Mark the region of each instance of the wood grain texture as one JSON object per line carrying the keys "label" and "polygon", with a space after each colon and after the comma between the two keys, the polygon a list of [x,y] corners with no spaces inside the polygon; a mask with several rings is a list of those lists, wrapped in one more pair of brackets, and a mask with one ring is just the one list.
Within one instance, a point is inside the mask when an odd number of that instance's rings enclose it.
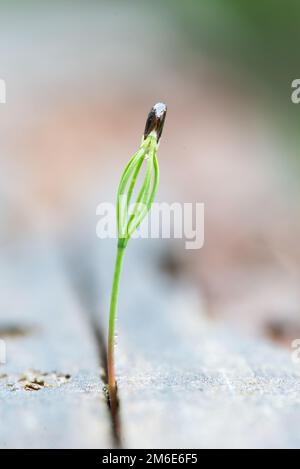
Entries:
{"label": "wood grain texture", "polygon": [[188,285],[164,276],[158,266],[159,255],[152,251],[146,254],[140,243],[129,250],[123,274],[127,277],[121,288],[118,326],[119,334],[117,351],[118,381],[121,404],[120,410],[125,447],[168,448],[233,448],[300,447],[300,436],[297,430],[300,417],[300,368],[293,364],[289,353],[261,341],[253,341],[208,321],[203,314],[203,306],[192,288]]}
{"label": "wood grain texture", "polygon": [[5,340],[6,346],[7,363],[0,366],[0,448],[107,448],[112,446],[110,420],[102,389],[100,362],[93,334],[64,273],[56,252],[51,244],[38,242],[7,248],[1,252],[0,263],[0,337]]}
{"label": "wood grain texture", "polygon": [[[300,438],[297,429],[300,416],[300,370],[292,361],[288,352],[261,341],[250,340],[207,320],[201,300],[195,289],[178,278],[173,278],[163,273],[160,264],[165,247],[148,241],[146,251],[143,241],[134,240],[127,249],[121,283],[118,320],[117,372],[119,389],[122,441],[124,448],[239,448],[300,447]],[[68,255],[65,246],[57,252],[47,245],[13,251],[1,257],[0,296],[0,329],[6,333],[8,363],[0,368],[1,421],[6,423],[0,427],[0,447],[112,447],[110,419],[103,398],[98,354],[84,306],[95,313],[94,319],[105,331],[115,249],[115,242],[102,241],[94,244],[84,243],[71,242]],[[26,380],[33,381],[30,369],[38,370],[38,379],[43,379],[47,385],[38,390],[25,390]],[[73,291],[80,292],[82,288],[80,303]],[[21,324],[24,334],[18,328]]]}

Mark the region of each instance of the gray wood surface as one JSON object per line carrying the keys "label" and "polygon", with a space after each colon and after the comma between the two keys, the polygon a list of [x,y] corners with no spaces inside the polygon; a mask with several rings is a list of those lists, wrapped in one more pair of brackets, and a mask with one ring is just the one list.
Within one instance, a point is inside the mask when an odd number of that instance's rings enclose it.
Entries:
{"label": "gray wood surface", "polygon": [[7,363],[0,366],[0,448],[57,448],[88,447],[100,448],[112,446],[110,418],[102,390],[100,361],[93,334],[90,329],[89,324],[65,275],[60,261],[51,244],[37,242],[12,247],[6,246],[0,254],[0,338],[5,339]]}
{"label": "gray wood surface", "polygon": [[141,244],[130,249],[125,261],[121,291],[118,326],[119,332],[117,353],[118,375],[124,447],[169,448],[233,448],[300,447],[300,435],[297,427],[300,417],[300,379],[299,366],[293,365],[289,352],[260,341],[253,341],[208,321],[203,314],[203,305],[193,289],[188,285],[164,276],[159,269],[159,257],[152,250],[147,254]]}
{"label": "gray wood surface", "polygon": [[[160,264],[167,245],[148,241],[145,250],[145,240],[136,240],[129,244],[125,257],[120,292],[117,347],[117,372],[119,389],[122,445],[126,448],[231,448],[300,447],[298,424],[300,417],[300,369],[291,361],[289,352],[258,340],[251,340],[208,321],[199,295],[191,285],[163,273]],[[79,240],[61,244],[57,250],[47,243],[36,243],[2,251],[0,259],[0,329],[7,345],[7,365],[0,365],[0,420],[0,447],[113,447],[110,416],[103,396],[99,352],[91,326],[90,313],[105,337],[108,306],[116,243],[107,241],[83,243]]]}

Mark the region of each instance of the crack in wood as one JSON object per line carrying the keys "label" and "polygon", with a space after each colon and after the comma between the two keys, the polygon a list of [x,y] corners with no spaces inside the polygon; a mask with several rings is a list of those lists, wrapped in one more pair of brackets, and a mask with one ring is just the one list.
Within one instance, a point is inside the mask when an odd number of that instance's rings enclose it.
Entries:
{"label": "crack in wood", "polygon": [[[80,254],[80,249],[72,251],[63,249],[62,252],[66,273],[77,297],[85,314],[85,318],[88,322],[98,351],[99,363],[102,370],[100,377],[103,383],[103,393],[108,407],[111,423],[112,437],[114,448],[122,448],[122,429],[120,417],[120,403],[118,398],[116,409],[111,407],[107,390],[107,357],[106,344],[102,328],[95,314],[97,301],[96,275],[93,269],[92,263],[87,262],[87,257]],[[79,265],[79,270],[75,267]]]}

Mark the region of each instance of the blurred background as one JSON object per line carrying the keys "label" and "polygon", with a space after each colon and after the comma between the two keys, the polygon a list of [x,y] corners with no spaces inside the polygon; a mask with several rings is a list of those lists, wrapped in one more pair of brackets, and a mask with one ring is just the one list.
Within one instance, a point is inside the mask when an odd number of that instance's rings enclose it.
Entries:
{"label": "blurred background", "polygon": [[[86,231],[96,240],[96,207],[102,201],[114,201],[116,188],[122,169],[139,144],[147,114],[153,104],[161,100],[168,104],[168,114],[159,153],[161,176],[158,200],[166,202],[203,202],[205,206],[205,246],[197,251],[186,251],[182,242],[162,240],[162,265],[170,274],[182,276],[200,290],[209,317],[257,336],[261,335],[285,345],[300,334],[299,249],[299,126],[300,107],[291,102],[291,82],[300,75],[297,45],[300,40],[300,3],[294,0],[279,3],[261,0],[242,2],[237,0],[91,1],[2,1],[0,5],[0,76],[7,84],[7,103],[0,106],[0,210],[1,216],[0,239],[2,253],[13,244],[43,238],[71,240],[73,236],[84,239]],[[82,242],[87,253],[90,244]]]}

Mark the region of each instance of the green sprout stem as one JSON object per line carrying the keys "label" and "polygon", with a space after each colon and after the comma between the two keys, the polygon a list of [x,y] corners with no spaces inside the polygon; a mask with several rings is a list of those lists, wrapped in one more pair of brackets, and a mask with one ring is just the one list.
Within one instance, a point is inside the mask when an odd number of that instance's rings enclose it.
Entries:
{"label": "green sprout stem", "polygon": [[[115,412],[117,407],[117,388],[115,372],[115,358],[114,354],[115,330],[120,279],[121,272],[125,250],[128,242],[132,235],[138,228],[150,210],[156,194],[159,180],[159,168],[157,158],[157,149],[163,126],[166,113],[166,106],[159,103],[153,107],[149,114],[146,124],[146,127],[140,148],[132,157],[123,172],[119,185],[117,195],[117,213],[118,245],[111,294],[109,318],[108,345],[108,361],[107,366],[109,399],[112,412]],[[146,161],[146,166],[144,178],[135,203],[131,204],[132,196],[144,161]]]}
{"label": "green sprout stem", "polygon": [[125,246],[118,246],[114,272],[112,289],[111,296],[111,300],[109,318],[108,350],[108,381],[110,397],[115,395],[116,391],[115,368],[114,351],[115,329],[117,307],[118,293],[119,289],[120,277],[122,266],[125,249]]}

